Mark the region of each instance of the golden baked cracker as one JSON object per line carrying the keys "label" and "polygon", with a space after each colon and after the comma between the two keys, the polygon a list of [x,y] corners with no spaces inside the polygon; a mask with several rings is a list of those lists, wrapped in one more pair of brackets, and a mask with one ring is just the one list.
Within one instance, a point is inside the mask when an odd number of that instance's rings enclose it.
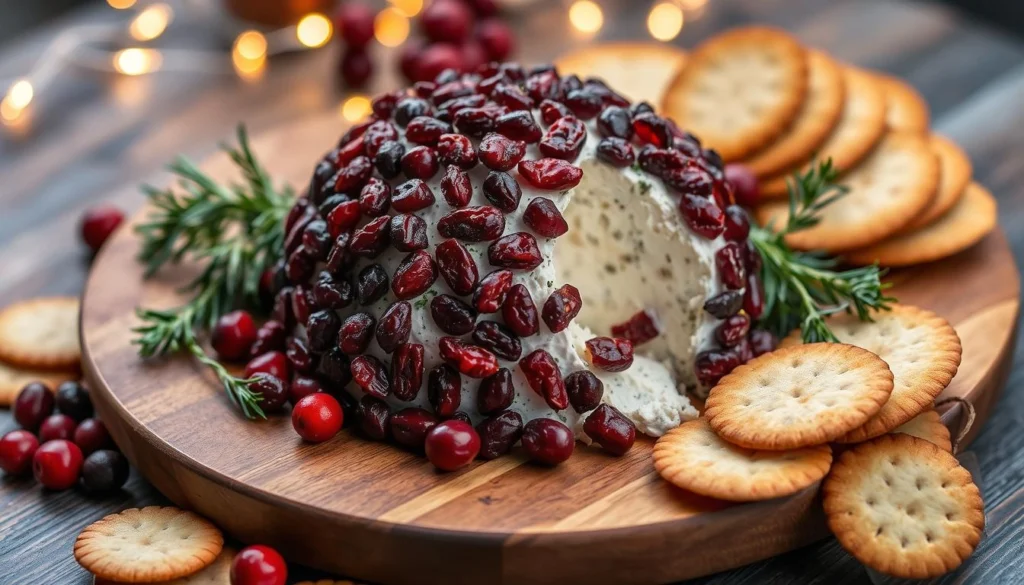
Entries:
{"label": "golden baked cracker", "polygon": [[928,207],[903,228],[903,232],[911,231],[931,223],[943,215],[956,204],[970,183],[973,172],[971,161],[960,147],[947,138],[933,134],[930,138],[930,144],[940,163],[940,181],[936,197]]}
{"label": "golden baked cracker", "polygon": [[136,508],[109,515],[87,527],[75,540],[74,555],[79,564],[98,577],[122,583],[149,583],[176,579],[193,574],[213,563],[223,549],[223,535],[213,524],[193,513],[171,507],[150,506],[140,509]]}
{"label": "golden baked cracker", "polygon": [[907,233],[901,233],[874,245],[845,253],[845,259],[854,264],[869,264],[874,262],[893,267],[906,266],[939,260],[965,250],[978,242],[997,226],[997,204],[992,195],[978,183],[970,183],[959,201],[944,215],[929,225]]}
{"label": "golden baked cracker", "polygon": [[979,542],[984,528],[984,510],[980,493],[969,472],[961,466],[953,455],[922,439],[903,434],[891,434],[854,447],[840,455],[822,487],[824,508],[830,528],[844,548],[862,563],[878,571],[897,577],[919,579],[935,577],[953,570],[969,557]]}
{"label": "golden baked cracker", "polygon": [[[193,574],[167,581],[161,581],[153,585],[230,585],[230,574],[233,561],[237,551],[225,546],[212,564]],[[123,583],[112,581],[98,577],[94,577],[94,585],[123,585]]]}
{"label": "golden baked cracker", "polygon": [[829,470],[833,458],[828,444],[787,451],[770,451],[746,449],[726,442],[713,432],[706,419],[700,418],[684,423],[658,439],[653,450],[654,466],[663,478],[676,486],[705,496],[732,501],[754,501],[781,497],[795,493],[819,481]]}
{"label": "golden baked cracker", "polygon": [[[840,184],[848,189],[847,194],[823,209],[818,215],[821,221],[813,227],[787,235],[786,240],[794,248],[804,250],[823,250],[835,253],[864,247],[881,241],[900,230],[934,199],[939,182],[939,164],[926,138],[917,134],[890,132],[880,142],[870,156],[843,177]],[[787,201],[771,201],[758,207],[754,212],[762,225],[772,220],[779,225],[785,225],[789,210]]]}
{"label": "golden baked cracker", "polygon": [[[844,170],[852,168],[869,154],[885,133],[886,101],[880,84],[871,74],[845,65],[844,72],[845,102],[841,117],[829,136],[814,155],[814,160],[825,160],[830,157],[837,169]],[[760,194],[766,198],[786,198],[788,191],[788,183],[794,171],[808,169],[807,163],[795,167],[775,177],[763,179],[760,185]]]}
{"label": "golden baked cracker", "polygon": [[923,412],[892,431],[892,433],[903,433],[926,440],[948,452],[952,452],[952,444],[949,429],[942,422],[938,412],[933,408]]}
{"label": "golden baked cracker", "polygon": [[603,79],[610,86],[634,102],[645,101],[658,108],[669,85],[686,63],[687,53],[681,49],[667,44],[628,42],[610,42],[578,48],[556,59],[555,64],[560,74],[575,74],[581,78],[596,77]]}
{"label": "golden baked cracker", "polygon": [[754,449],[785,450],[827,443],[861,426],[883,407],[893,389],[893,374],[883,360],[866,349],[850,345],[831,343],[816,343],[787,348],[760,356],[738,367],[720,381],[711,391],[706,401],[704,414],[713,430],[724,439],[737,445]]}
{"label": "golden baked cracker", "polygon": [[53,370],[67,370],[79,368],[81,355],[79,344],[78,325],[79,300],[71,297],[51,297],[27,300],[10,305],[0,312],[0,360],[15,366],[30,369]]}
{"label": "golden baked cracker", "polygon": [[805,163],[827,138],[839,121],[845,101],[845,90],[843,70],[839,64],[824,53],[816,50],[808,50],[809,76],[808,94],[797,118],[787,130],[774,141],[743,162],[759,177],[770,177]]}
{"label": "golden baked cracker", "polygon": [[663,112],[681,127],[699,136],[705,146],[716,149],[725,161],[740,160],[761,148],[785,132],[797,117],[807,94],[808,68],[806,50],[786,32],[768,27],[751,26],[732,30],[711,38],[692,52],[686,65],[672,83],[665,95],[662,105]]}
{"label": "golden baked cracker", "polygon": [[[933,312],[909,305],[897,304],[891,310],[873,313],[871,322],[860,321],[855,315],[837,314],[829,318],[828,325],[840,342],[860,347],[877,355],[887,363],[893,375],[894,385],[891,395],[882,408],[863,425],[836,439],[839,442],[860,442],[886,433],[904,424],[931,406],[934,400],[949,383],[958,370],[962,350],[958,335],[948,322]],[[789,347],[800,344],[799,331],[794,331],[779,345]]]}
{"label": "golden baked cracker", "polygon": [[886,120],[888,128],[894,130],[915,132],[924,134],[928,132],[930,117],[930,113],[928,105],[921,95],[909,84],[903,80],[892,76],[875,73],[884,91],[886,99]]}
{"label": "golden baked cracker", "polygon": [[0,407],[8,407],[13,404],[21,390],[28,384],[32,382],[41,382],[49,387],[54,388],[62,382],[69,380],[76,380],[79,376],[78,372],[69,371],[65,372],[30,370],[18,368],[0,362]]}

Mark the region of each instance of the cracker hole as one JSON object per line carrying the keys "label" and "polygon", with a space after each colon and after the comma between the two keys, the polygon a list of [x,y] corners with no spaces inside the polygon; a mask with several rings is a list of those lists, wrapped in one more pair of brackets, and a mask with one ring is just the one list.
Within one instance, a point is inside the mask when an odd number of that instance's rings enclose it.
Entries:
{"label": "cracker hole", "polygon": [[908,543],[908,541],[905,537],[901,537],[900,541],[901,547],[901,548],[905,549],[907,547]]}
{"label": "cracker hole", "polygon": [[880,536],[883,532],[883,527],[879,526],[876,531],[875,534],[876,537]]}
{"label": "cracker hole", "polygon": [[934,538],[932,533],[928,532],[925,533],[925,538],[927,543],[932,543]]}

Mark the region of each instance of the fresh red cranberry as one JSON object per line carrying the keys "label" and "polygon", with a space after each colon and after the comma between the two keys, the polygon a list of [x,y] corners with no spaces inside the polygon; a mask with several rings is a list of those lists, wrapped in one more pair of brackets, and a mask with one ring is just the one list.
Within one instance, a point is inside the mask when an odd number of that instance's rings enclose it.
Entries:
{"label": "fresh red cranberry", "polygon": [[475,327],[472,338],[477,345],[491,352],[501,359],[512,361],[518,360],[522,353],[522,347],[519,338],[508,328],[504,325],[494,321],[480,321]]}
{"label": "fresh red cranberry", "polygon": [[[419,59],[424,49],[424,42],[415,39],[405,42],[401,47],[399,55],[399,68],[405,78],[411,82],[416,82],[417,87],[421,83],[428,83],[433,85],[432,81],[425,78],[421,78],[419,74]],[[426,97],[424,94],[419,97]]]}
{"label": "fresh red cranberry", "polygon": [[469,202],[472,196],[472,186],[469,178],[466,172],[454,164],[450,164],[446,167],[444,175],[440,182],[440,188],[445,201],[452,207],[458,208],[465,207]]}
{"label": "fresh red cranberry", "polygon": [[436,247],[436,260],[439,273],[457,295],[468,295],[475,289],[479,278],[478,269],[474,260],[466,247],[459,240],[451,239],[443,242]]}
{"label": "fresh red cranberry", "polygon": [[365,306],[373,303],[382,298],[389,291],[389,278],[384,268],[379,264],[372,264],[362,269],[357,276],[356,285],[356,296],[360,303]]}
{"label": "fresh red cranberry", "polygon": [[448,69],[461,70],[463,66],[463,57],[457,46],[446,43],[435,43],[422,50],[416,59],[414,81],[425,81],[434,80],[439,74]]}
{"label": "fresh red cranberry", "polygon": [[73,441],[81,450],[85,456],[102,449],[114,449],[115,446],[104,424],[99,419],[89,418],[81,422],[76,428],[73,435]]}
{"label": "fresh red cranberry", "polygon": [[42,444],[34,453],[32,468],[36,480],[45,487],[52,490],[64,490],[73,486],[78,480],[83,460],[82,452],[75,444],[67,440],[53,440]]}
{"label": "fresh red cranberry", "polygon": [[30,431],[20,429],[6,433],[0,440],[0,469],[12,476],[26,475],[32,468],[33,457],[39,446],[39,440]]}
{"label": "fresh red cranberry", "polygon": [[544,304],[541,316],[551,331],[555,333],[565,330],[569,324],[579,313],[582,308],[582,299],[578,289],[572,285],[566,284],[553,292]]}
{"label": "fresh red cranberry", "polygon": [[55,404],[57,412],[68,416],[76,422],[81,421],[93,416],[94,408],[88,391],[85,386],[76,381],[68,380],[58,385],[55,394]]}
{"label": "fresh red cranberry", "polygon": [[714,239],[724,231],[725,217],[724,212],[710,198],[684,193],[680,200],[680,210],[688,226],[696,233],[708,239]]}
{"label": "fresh red cranberry", "polygon": [[581,370],[566,376],[565,384],[570,404],[576,412],[583,413],[594,409],[599,405],[603,396],[604,385],[591,371]]}
{"label": "fresh red cranberry", "polygon": [[627,339],[632,342],[634,346],[642,344],[655,338],[660,334],[660,328],[656,316],[653,311],[648,309],[635,314],[626,322],[612,326],[611,332],[614,337]]}
{"label": "fresh red cranberry", "polygon": [[364,435],[373,440],[383,441],[387,439],[390,434],[391,412],[386,402],[372,395],[365,395],[359,400],[357,413],[360,429]]}
{"label": "fresh red cranberry", "polygon": [[365,393],[381,398],[385,398],[390,394],[391,386],[387,367],[378,359],[371,355],[363,355],[353,358],[350,367],[353,380]]}
{"label": "fresh red cranberry", "polygon": [[287,335],[284,325],[278,321],[272,320],[266,322],[257,330],[256,339],[250,349],[248,357],[256,357],[270,351],[279,351],[285,349],[285,344]]}
{"label": "fresh red cranberry", "polygon": [[459,134],[445,134],[440,137],[436,148],[438,160],[440,164],[449,165],[454,165],[459,168],[466,170],[473,168],[477,164],[478,158],[476,152],[469,138]]}
{"label": "fresh red cranberry", "polygon": [[618,168],[624,168],[630,166],[634,163],[635,157],[634,151],[632,146],[627,139],[615,137],[607,137],[600,141],[596,149],[596,153],[599,159]]}
{"label": "fresh red cranberry", "polygon": [[497,357],[491,352],[478,346],[465,343],[454,337],[442,337],[439,343],[440,355],[445,362],[463,374],[472,378],[485,378],[496,373],[498,369]]}
{"label": "fresh red cranberry", "polygon": [[635,442],[636,432],[635,425],[618,410],[607,404],[601,404],[586,419],[584,423],[584,431],[592,440],[600,445],[603,449],[616,456],[620,456],[628,452]]}
{"label": "fresh red cranberry", "polygon": [[373,220],[354,232],[348,249],[356,255],[368,258],[375,258],[386,250],[390,242],[390,217],[382,216]]}
{"label": "fresh red cranberry", "polygon": [[406,139],[417,144],[432,146],[436,145],[441,135],[451,133],[451,126],[447,123],[436,118],[428,116],[418,116],[409,122],[406,128]]}
{"label": "fresh red cranberry", "polygon": [[549,127],[539,144],[540,152],[548,157],[570,161],[576,160],[587,138],[586,126],[582,121],[574,116],[567,116],[561,118]]}
{"label": "fresh red cranberry", "polygon": [[[533,99],[523,93],[517,84],[503,82],[505,78],[499,78],[503,81],[496,85],[491,93],[491,98],[498,104],[508,108],[511,112],[500,117],[497,123],[498,131],[504,135],[503,130],[510,126],[514,133],[518,130],[529,129],[528,134],[536,136],[535,142],[540,138],[541,132],[530,112],[534,105]],[[525,114],[511,115],[517,112],[524,112]]]}
{"label": "fresh red cranberry", "polygon": [[515,48],[515,41],[511,29],[502,20],[494,18],[483,21],[477,28],[476,34],[489,60],[500,62],[505,61]]}
{"label": "fresh red cranberry", "polygon": [[517,335],[524,337],[530,336],[539,332],[539,317],[537,309],[527,288],[521,284],[515,284],[509,289],[502,307],[502,315],[507,326]]}
{"label": "fresh red cranberry", "polygon": [[439,233],[446,238],[455,238],[467,242],[482,242],[495,240],[500,237],[505,227],[505,218],[500,209],[492,206],[477,206],[457,209],[444,216],[438,221],[437,228]]}
{"label": "fresh red cranberry", "polygon": [[724,171],[726,180],[731,187],[736,201],[741,205],[749,207],[756,205],[760,199],[760,191],[757,177],[749,167],[741,163],[731,163],[726,165]]}
{"label": "fresh red cranberry", "polygon": [[411,317],[412,309],[410,304],[405,301],[399,301],[392,304],[381,317],[376,330],[376,339],[380,347],[387,353],[391,353],[400,345],[408,341],[412,325]]}
{"label": "fresh red cranberry", "polygon": [[406,176],[410,178],[425,179],[429,179],[435,175],[439,169],[439,163],[435,152],[432,148],[425,146],[418,146],[407,151],[401,160],[401,166]]}
{"label": "fresh red cranberry", "polygon": [[427,457],[434,466],[445,471],[454,471],[468,465],[477,455],[480,449],[480,437],[470,424],[455,420],[449,420],[440,423],[433,427],[426,436],[425,449]]}
{"label": "fresh red cranberry", "polygon": [[460,48],[463,62],[463,69],[468,72],[477,70],[482,65],[488,61],[488,56],[485,48],[477,39],[469,39],[462,44]]}
{"label": "fresh red cranberry", "polygon": [[326,391],[320,381],[313,377],[301,376],[296,376],[289,385],[288,392],[288,401],[293,405],[306,396],[312,394]]}
{"label": "fresh red cranberry", "polygon": [[124,220],[124,213],[112,205],[100,205],[86,211],[82,217],[81,226],[81,237],[88,247],[94,252],[98,251],[103,244]]}
{"label": "fresh red cranberry", "polygon": [[335,26],[343,42],[352,47],[362,48],[367,46],[373,38],[375,14],[371,7],[361,2],[347,2],[342,4],[335,16]]}
{"label": "fresh red cranberry", "polygon": [[235,361],[247,357],[250,349],[257,338],[257,328],[251,315],[247,311],[237,310],[221,316],[214,327],[211,337],[211,344],[217,353],[219,358],[226,361]]}
{"label": "fresh red cranberry", "polygon": [[727,290],[707,300],[703,306],[704,310],[719,319],[724,319],[736,314],[742,308],[743,300],[743,291],[731,291]]}
{"label": "fresh red cranberry", "polygon": [[604,337],[596,337],[586,341],[586,345],[589,361],[593,364],[604,371],[619,372],[627,369],[633,364],[633,344],[627,339]]}
{"label": "fresh red cranberry", "polygon": [[359,204],[361,213],[367,217],[379,217],[385,214],[391,202],[391,188],[389,184],[372,176],[360,191]]}
{"label": "fresh red cranberry", "polygon": [[511,371],[506,368],[500,368],[495,374],[481,381],[477,395],[477,409],[481,414],[490,415],[508,409],[512,404],[515,394]]}
{"label": "fresh red cranberry", "polygon": [[750,332],[749,337],[751,349],[754,357],[756,357],[772,351],[777,347],[778,341],[772,333],[763,329],[755,329]]}
{"label": "fresh red cranberry", "polygon": [[421,408],[406,408],[392,415],[390,421],[390,428],[392,436],[397,443],[415,450],[423,450],[428,432],[440,421],[437,416]]}
{"label": "fresh red cranberry", "polygon": [[120,453],[116,451],[103,449],[92,453],[87,456],[82,464],[80,482],[83,489],[89,494],[106,494],[114,492],[123,487],[129,478],[129,466],[126,458]]}
{"label": "fresh red cranberry", "polygon": [[557,465],[569,459],[574,451],[575,439],[571,430],[561,422],[545,418],[538,418],[528,422],[523,429],[522,444],[524,449],[531,460],[548,465]]}
{"label": "fresh red cranberry", "polygon": [[338,334],[338,347],[346,354],[351,356],[360,355],[366,351],[373,336],[376,323],[375,318],[366,313],[354,313],[343,321]]}
{"label": "fresh red cranberry", "polygon": [[461,43],[468,38],[473,25],[473,14],[469,8],[464,2],[453,0],[435,0],[424,9],[420,17],[420,22],[424,35],[429,39],[436,42],[449,42],[455,44]]}
{"label": "fresh red cranberry", "polygon": [[764,289],[760,277],[757,273],[752,273],[747,275],[746,285],[743,298],[743,309],[749,315],[751,319],[758,319],[763,315],[765,307]]}
{"label": "fresh red cranberry", "polygon": [[244,374],[245,378],[252,378],[255,374],[260,373],[268,374],[281,379],[290,379],[290,367],[285,354],[279,351],[271,351],[254,358],[247,363]]}
{"label": "fresh red cranberry", "polygon": [[721,281],[728,289],[735,290],[743,288],[746,283],[746,271],[743,256],[744,255],[743,248],[736,242],[727,242],[724,246],[717,251],[715,255],[715,260]]}
{"label": "fresh red cranberry", "polygon": [[441,364],[433,368],[428,375],[428,399],[438,416],[447,418],[452,416],[459,410],[461,399],[461,376],[457,370],[445,364]]}
{"label": "fresh red cranberry", "polygon": [[507,171],[515,168],[526,152],[526,143],[510,139],[501,134],[492,132],[486,135],[481,142],[478,149],[479,159],[489,168],[495,171]]}
{"label": "fresh red cranberry", "polygon": [[558,120],[563,117],[573,115],[567,106],[559,102],[551,100],[543,100],[539,107],[541,113],[541,117],[544,123],[548,125],[552,125]]}
{"label": "fresh red cranberry", "polygon": [[536,197],[530,201],[524,213],[523,219],[527,226],[541,236],[549,238],[556,238],[566,233],[569,229],[566,221],[553,201],[544,197]]}
{"label": "fresh red cranberry", "polygon": [[491,265],[504,268],[523,270],[532,270],[543,264],[543,258],[534,236],[524,232],[520,232],[506,235],[494,241],[488,248],[488,259]]}
{"label": "fresh red cranberry", "polygon": [[478,456],[480,459],[489,460],[497,458],[510,452],[514,444],[519,441],[523,431],[523,422],[520,414],[510,410],[505,410],[486,419],[475,427],[480,438],[481,446]]}
{"label": "fresh red cranberry", "polygon": [[546,350],[538,349],[527,355],[519,361],[520,367],[532,390],[544,398],[548,405],[555,410],[562,410],[569,406],[569,402],[566,388],[557,364],[552,356]]}
{"label": "fresh red cranberry", "polygon": [[14,404],[14,420],[23,428],[32,432],[37,431],[44,420],[53,412],[55,404],[55,395],[49,387],[40,382],[31,382],[22,388],[17,397]]}
{"label": "fresh red cranberry", "polygon": [[72,440],[77,424],[73,418],[63,414],[53,414],[45,419],[40,426],[39,431],[39,437],[42,443],[54,440]]}
{"label": "fresh red cranberry", "polygon": [[287,581],[287,566],[282,556],[274,549],[264,545],[253,545],[243,549],[237,554],[232,562],[230,574],[231,585],[285,585]]}
{"label": "fresh red cranberry", "polygon": [[392,205],[396,211],[403,213],[412,213],[426,208],[434,204],[435,200],[435,196],[430,188],[424,181],[419,178],[413,178],[400,184],[394,189],[392,197]]}
{"label": "fresh red cranberry", "polygon": [[737,314],[728,318],[719,325],[715,332],[716,338],[720,344],[726,347],[733,347],[746,338],[750,327],[750,318],[745,314]]}
{"label": "fresh red cranberry", "polygon": [[399,265],[392,280],[392,290],[398,300],[405,300],[417,297],[427,291],[436,279],[438,274],[437,267],[434,261],[426,250],[417,250],[406,256]]}
{"label": "fresh red cranberry", "polygon": [[541,128],[538,126],[531,111],[527,110],[525,111],[514,111],[503,114],[498,117],[495,122],[495,130],[500,134],[505,136],[510,139],[523,142],[529,144],[534,144],[540,141],[543,135]]}
{"label": "fresh red cranberry", "polygon": [[302,439],[309,442],[318,443],[329,440],[339,432],[343,425],[344,415],[341,406],[337,400],[329,394],[320,392],[307,395],[294,404],[291,416],[293,428]]}
{"label": "fresh red cranberry", "polygon": [[478,313],[494,313],[498,311],[505,299],[506,295],[512,284],[513,275],[510,270],[497,270],[490,273],[483,278],[473,294],[472,303]]}
{"label": "fresh red cranberry", "polygon": [[572,188],[579,184],[583,174],[581,169],[566,161],[554,158],[545,158],[537,160],[524,160],[519,163],[518,168],[520,174],[532,185],[538,188],[549,190],[564,190]]}
{"label": "fresh red cranberry", "polygon": [[397,398],[404,401],[411,401],[415,399],[419,392],[422,383],[424,367],[424,347],[419,344],[406,343],[398,347],[392,355],[391,370],[391,379],[392,391]]}
{"label": "fresh red cranberry", "polygon": [[597,126],[598,132],[604,137],[611,137],[620,138],[628,141],[632,138],[633,134],[632,118],[630,112],[626,108],[615,106],[610,106],[603,109],[598,117]]}
{"label": "fresh red cranberry", "polygon": [[736,242],[742,242],[746,241],[750,231],[750,223],[749,218],[745,210],[738,205],[730,205],[725,210],[725,226],[724,235],[725,239]]}
{"label": "fresh red cranberry", "polygon": [[430,303],[431,316],[439,328],[447,334],[457,336],[469,333],[474,329],[477,315],[473,308],[456,298],[444,293],[433,298]]}
{"label": "fresh red cranberry", "polygon": [[695,360],[695,372],[701,384],[707,387],[713,387],[723,377],[734,369],[740,363],[736,352],[729,350],[709,350],[699,353]]}

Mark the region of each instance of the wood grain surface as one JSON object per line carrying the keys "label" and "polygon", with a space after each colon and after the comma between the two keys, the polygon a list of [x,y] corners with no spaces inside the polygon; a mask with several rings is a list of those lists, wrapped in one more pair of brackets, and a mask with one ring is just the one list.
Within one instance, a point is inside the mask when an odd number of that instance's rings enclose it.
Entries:
{"label": "wood grain surface", "polygon": [[[202,158],[243,119],[256,131],[335,109],[345,96],[333,87],[334,51],[311,55],[275,60],[262,84],[250,85],[230,77],[207,74],[168,74],[136,79],[97,78],[73,70],[45,96],[30,128],[0,138],[0,304],[37,295],[81,292],[89,262],[77,241],[76,222],[84,207],[105,200],[133,210],[142,203],[134,184],[167,181],[158,168],[179,152]],[[1000,199],[1001,224],[1018,259],[1024,248],[1024,135],[1018,130],[1024,123],[1024,43],[936,4],[879,0],[711,0],[699,15],[689,15],[684,32],[674,43],[687,47],[730,25],[763,21],[785,27],[804,40],[853,63],[901,75],[921,91],[929,102],[937,129],[958,141],[971,156],[977,177]],[[91,583],[70,557],[71,541],[82,527],[106,513],[137,505],[167,502],[135,474],[123,493],[104,499],[90,499],[77,492],[47,493],[31,482],[0,479],[0,584]],[[1020,540],[1024,486],[1024,349],[1015,350],[1008,389],[970,449],[977,456],[988,515],[986,538],[964,571],[941,582],[1010,584],[1024,569]],[[865,570],[830,539],[747,567],[693,581],[700,584],[869,583]],[[532,40],[520,47],[523,60],[539,62],[588,40],[568,34],[563,6],[554,2],[512,19],[521,35]],[[99,4],[0,49],[0,79],[16,78],[63,26],[110,20],[109,9]],[[643,39],[646,2],[604,0],[606,25],[598,40]],[[170,30],[165,43],[224,47],[223,36],[204,34],[206,24]],[[294,581],[322,575],[293,566]],[[14,427],[7,414],[0,414],[0,431]],[[456,562],[471,562],[472,550]]]}

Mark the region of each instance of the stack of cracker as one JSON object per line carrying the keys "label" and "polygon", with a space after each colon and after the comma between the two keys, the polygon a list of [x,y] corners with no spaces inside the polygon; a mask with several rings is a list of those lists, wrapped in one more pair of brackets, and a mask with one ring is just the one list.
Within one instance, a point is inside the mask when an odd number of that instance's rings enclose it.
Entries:
{"label": "stack of cracker", "polygon": [[907,578],[933,577],[953,570],[969,556],[979,542],[985,521],[979,490],[951,452],[950,435],[932,405],[958,371],[962,348],[956,332],[945,320],[930,311],[900,304],[866,322],[849,315],[835,315],[829,324],[840,343],[801,344],[798,331],[783,341],[779,349],[739,366],[710,391],[702,418],[688,422],[659,439],[654,450],[655,467],[664,478],[677,486],[706,496],[735,501],[761,500],[793,494],[823,479],[824,505],[830,527],[842,545],[861,562],[884,573]]}
{"label": "stack of cracker", "polygon": [[0,407],[10,407],[23,387],[31,382],[41,382],[52,388],[62,382],[79,379],[81,355],[78,331],[79,300],[75,298],[54,297],[34,299],[13,304],[0,311]]}
{"label": "stack of cracker", "polygon": [[847,65],[822,52],[805,47],[784,31],[765,27],[748,27],[725,32],[696,47],[668,86],[660,103],[664,113],[722,155],[725,161],[746,163],[759,178],[764,202],[754,213],[761,223],[785,224],[787,191],[792,175],[830,157],[841,173],[840,183],[849,190],[847,196],[825,209],[817,226],[788,236],[793,248],[822,250],[845,256],[851,263],[902,266],[944,258],[972,246],[996,227],[996,204],[988,190],[971,180],[971,161],[954,142],[930,132],[928,105],[912,87],[899,79]]}

